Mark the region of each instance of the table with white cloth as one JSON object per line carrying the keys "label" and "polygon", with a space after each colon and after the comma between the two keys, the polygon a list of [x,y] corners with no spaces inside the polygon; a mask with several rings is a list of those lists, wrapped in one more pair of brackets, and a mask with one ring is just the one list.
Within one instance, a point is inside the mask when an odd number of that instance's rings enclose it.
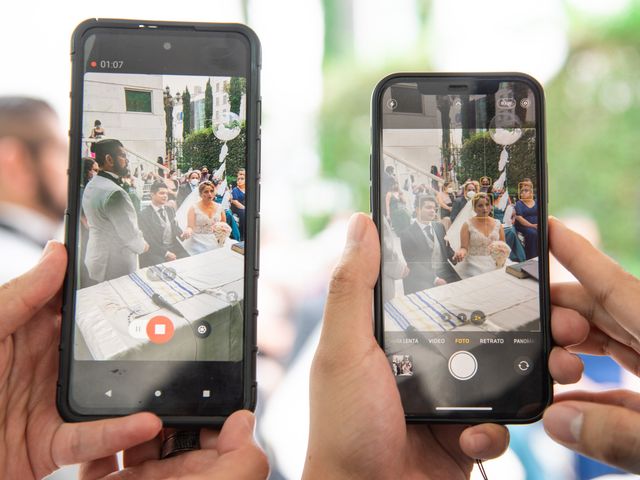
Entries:
{"label": "table with white cloth", "polygon": [[[134,273],[77,291],[76,316],[75,355],[77,360],[187,360],[237,361],[242,359],[243,320],[242,315],[244,256],[232,250],[228,242],[224,247],[193,256],[138,270]],[[165,343],[153,343],[146,333],[146,326],[150,320],[161,316],[170,319],[174,327],[173,336]],[[160,306],[151,299],[156,293],[182,315]],[[197,335],[196,328],[204,321],[211,327],[208,336]]]}
{"label": "table with white cloth", "polygon": [[[423,332],[469,331],[487,331],[494,332],[517,331],[540,331],[539,283],[534,278],[518,278],[506,272],[504,267],[493,271],[448,284],[397,297],[384,304],[385,331],[398,332],[413,329]],[[482,311],[486,320],[480,325],[459,321],[458,314],[464,314],[468,320],[474,311]]]}

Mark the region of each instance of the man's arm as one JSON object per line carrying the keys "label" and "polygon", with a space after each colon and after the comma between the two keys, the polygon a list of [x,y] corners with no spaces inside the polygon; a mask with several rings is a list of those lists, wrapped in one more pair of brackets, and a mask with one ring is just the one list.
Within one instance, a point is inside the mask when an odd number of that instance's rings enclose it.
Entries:
{"label": "man's arm", "polygon": [[124,190],[116,190],[107,201],[105,207],[115,231],[121,242],[125,246],[135,253],[140,254],[146,251],[148,247],[142,233],[138,227],[136,211],[129,196]]}

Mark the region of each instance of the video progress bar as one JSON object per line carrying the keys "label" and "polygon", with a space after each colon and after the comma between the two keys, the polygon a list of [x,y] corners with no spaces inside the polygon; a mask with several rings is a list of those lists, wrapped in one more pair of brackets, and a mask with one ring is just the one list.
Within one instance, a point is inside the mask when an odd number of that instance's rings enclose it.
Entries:
{"label": "video progress bar", "polygon": [[436,407],[437,412],[438,411],[491,411],[494,409],[491,407]]}

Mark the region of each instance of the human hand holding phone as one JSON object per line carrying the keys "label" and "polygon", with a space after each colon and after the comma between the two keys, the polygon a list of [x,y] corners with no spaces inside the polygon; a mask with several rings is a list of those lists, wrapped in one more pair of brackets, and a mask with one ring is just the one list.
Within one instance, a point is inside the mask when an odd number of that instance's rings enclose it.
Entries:
{"label": "human hand holding phone", "polygon": [[[640,322],[637,317],[640,306],[640,281],[625,271],[615,262],[592,246],[586,239],[552,218],[549,222],[549,237],[552,254],[581,282],[552,285],[551,293],[554,309],[552,315],[552,328],[570,330],[581,332],[581,341],[566,344],[571,352],[595,355],[609,355],[623,367],[636,375],[640,374]],[[616,390],[598,393],[577,391],[556,395],[554,405],[548,408],[544,416],[544,425],[548,434],[558,442],[580,453],[637,474],[640,468],[640,395],[629,391]],[[554,356],[552,352],[550,367],[552,375],[573,370],[577,367],[567,353]]]}
{"label": "human hand holding phone", "polygon": [[476,458],[485,459],[497,457],[507,449],[509,433],[505,427],[493,424],[483,424],[471,427],[464,425],[407,425],[397,387],[386,356],[374,337],[371,309],[374,285],[378,276],[380,257],[379,241],[375,226],[367,216],[359,213],[351,219],[346,247],[342,259],[333,276],[325,309],[322,334],[311,371],[310,398],[311,419],[308,451],[303,478],[425,478],[468,478]]}
{"label": "human hand holding phone", "polygon": [[183,453],[177,456],[160,460],[161,442],[160,436],[124,451],[123,462],[124,468],[118,471],[118,464],[115,456],[87,462],[81,466],[79,479],[84,480],[92,480],[108,476],[110,480],[125,479],[129,480],[142,479],[169,479],[188,476],[194,480],[216,479],[223,480],[261,480],[267,478],[269,471],[267,457],[254,440],[255,417],[251,412],[244,410],[233,413],[225,422],[220,432],[209,429],[202,429],[200,435],[200,449]]}
{"label": "human hand holding phone", "polygon": [[31,270],[0,288],[0,341],[3,345],[0,361],[0,414],[4,420],[0,423],[0,437],[6,440],[0,446],[0,470],[3,478],[42,478],[61,466],[103,458],[152,439],[161,431],[161,420],[151,413],[140,413],[122,418],[72,424],[64,423],[57,412],[55,403],[61,299],[60,292],[66,266],[66,252],[63,245],[51,241],[44,252],[41,261]]}

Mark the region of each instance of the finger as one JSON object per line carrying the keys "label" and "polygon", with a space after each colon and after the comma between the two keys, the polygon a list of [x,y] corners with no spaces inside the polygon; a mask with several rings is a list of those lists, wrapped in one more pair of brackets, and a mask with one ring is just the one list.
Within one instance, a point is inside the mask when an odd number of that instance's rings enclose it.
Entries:
{"label": "finger", "polygon": [[114,472],[118,471],[118,461],[116,455],[111,455],[106,457],[87,462],[80,465],[78,477],[81,480],[93,480],[100,479]]}
{"label": "finger", "polygon": [[551,352],[548,363],[549,367],[549,371],[553,379],[560,384],[570,384],[578,382],[581,378],[584,370],[584,366],[582,360],[577,356],[560,347],[554,347]]}
{"label": "finger", "polygon": [[162,444],[162,440],[160,435],[158,435],[150,440],[125,450],[123,454],[123,465],[126,467],[138,465],[149,460],[158,460],[160,457],[160,452]]}
{"label": "finger", "polygon": [[635,315],[632,320],[631,312],[640,311],[640,280],[627,272],[609,257],[599,251],[585,238],[569,229],[555,218],[549,218],[549,240],[551,252],[580,282],[597,303],[601,304],[613,317],[625,322],[625,327],[636,335],[640,334],[640,323],[635,321]]}
{"label": "finger", "polygon": [[248,445],[254,444],[254,439],[255,417],[252,413],[246,410],[240,410],[228,417],[224,424],[217,440],[217,449],[220,455],[237,450]]}
{"label": "finger", "polygon": [[618,406],[633,410],[640,413],[640,395],[637,393],[620,389],[601,392],[583,391],[573,391],[561,393],[554,396],[554,402],[558,402],[570,400]]}
{"label": "finger", "polygon": [[588,293],[584,287],[576,283],[566,283],[562,284],[554,284],[551,288],[551,297],[552,301],[555,305],[575,310],[599,328],[615,339],[640,351],[640,345],[637,339],[625,326],[620,324],[616,318],[609,314],[602,305],[596,302],[594,298]]}
{"label": "finger", "polygon": [[590,328],[589,322],[575,310],[554,305],[553,304],[551,314],[551,327],[553,339],[556,344],[563,346],[575,345],[584,341],[588,336]]}
{"label": "finger", "polygon": [[219,435],[219,431],[210,429],[201,429],[200,436],[200,445],[202,450],[206,449],[213,450],[217,448],[217,442]]}
{"label": "finger", "polygon": [[0,339],[7,337],[32,318],[34,314],[44,307],[60,290],[64,277],[66,266],[66,250],[64,245],[53,241],[48,243],[38,264],[21,276],[14,279],[0,287],[0,303],[3,309],[3,317],[0,323]]}
{"label": "finger", "polygon": [[545,431],[557,442],[582,454],[633,473],[640,473],[640,419],[640,413],[623,407],[594,403],[574,401],[564,401],[553,405],[546,410],[543,418]]}
{"label": "finger", "polygon": [[119,418],[74,424],[66,423],[61,424],[54,435],[51,453],[56,466],[60,466],[91,461],[111,455],[121,450],[127,449],[152,439],[159,433],[162,426],[160,419],[151,413],[139,413],[130,416]]}
{"label": "finger", "polygon": [[373,340],[372,307],[372,293],[378,276],[380,260],[379,241],[376,228],[371,219],[363,214],[355,214],[350,218],[346,244],[341,260],[335,269],[330,283],[328,296],[325,306],[324,317],[319,349],[324,349],[334,353],[341,352],[342,356],[355,348],[362,348],[363,343],[356,340],[360,339]]}
{"label": "finger", "polygon": [[495,458],[501,455],[507,450],[509,443],[509,432],[507,428],[503,426],[495,424],[482,424],[466,428],[462,433],[459,440],[461,450],[471,458],[485,460]]}
{"label": "finger", "polygon": [[635,350],[622,343],[618,342],[605,333],[594,327],[585,341],[580,344],[568,347],[571,352],[603,356],[610,356],[621,366],[636,376],[640,376],[640,354]]}

